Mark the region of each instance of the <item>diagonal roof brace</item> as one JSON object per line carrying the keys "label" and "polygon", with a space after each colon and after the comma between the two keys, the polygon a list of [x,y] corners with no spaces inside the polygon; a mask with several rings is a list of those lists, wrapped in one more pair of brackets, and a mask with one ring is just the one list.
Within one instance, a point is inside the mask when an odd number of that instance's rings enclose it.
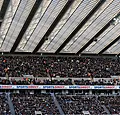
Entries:
{"label": "diagonal roof brace", "polygon": [[35,13],[39,7],[42,1],[43,0],[36,0],[36,1],[31,11],[24,24],[15,42],[10,52],[11,53],[15,52],[15,51],[23,36],[29,25],[33,18],[35,14]]}
{"label": "diagonal roof brace", "polygon": [[84,45],[76,54],[78,55],[79,54],[87,48],[94,40],[94,38],[98,38],[110,25],[111,21],[105,25],[97,34]]}
{"label": "diagonal roof brace", "polygon": [[119,36],[108,45],[98,53],[99,55],[103,53],[104,52],[114,44],[119,40],[120,40],[120,36]]}
{"label": "diagonal roof brace", "polygon": [[[97,39],[109,26],[114,24],[114,18],[110,20],[98,33],[91,39],[76,53],[78,55],[83,51],[93,42],[95,38]],[[116,18],[119,14],[119,13],[115,16]]]}
{"label": "diagonal roof brace", "polygon": [[43,37],[34,50],[33,53],[36,53],[41,47],[46,40],[47,37],[48,39],[48,37],[57,25],[61,19],[67,11],[74,1],[75,0],[68,0],[68,1],[62,10],[58,15],[57,17],[47,31]]}
{"label": "diagonal roof brace", "polygon": [[10,0],[4,0],[0,13],[0,28],[2,23],[2,22],[4,18],[6,12],[9,4],[10,2]]}
{"label": "diagonal roof brace", "polygon": [[57,50],[55,53],[56,54],[58,54],[65,46],[74,36],[85,24],[94,14],[103,4],[106,0],[100,0],[97,4],[92,10],[84,19],[75,29],[69,36],[65,41]]}

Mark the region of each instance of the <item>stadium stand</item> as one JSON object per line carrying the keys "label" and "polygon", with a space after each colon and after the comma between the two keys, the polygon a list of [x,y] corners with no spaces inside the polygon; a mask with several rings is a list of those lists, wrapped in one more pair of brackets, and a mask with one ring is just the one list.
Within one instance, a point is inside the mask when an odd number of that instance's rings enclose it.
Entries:
{"label": "stadium stand", "polygon": [[120,0],[0,0],[0,115],[120,115]]}

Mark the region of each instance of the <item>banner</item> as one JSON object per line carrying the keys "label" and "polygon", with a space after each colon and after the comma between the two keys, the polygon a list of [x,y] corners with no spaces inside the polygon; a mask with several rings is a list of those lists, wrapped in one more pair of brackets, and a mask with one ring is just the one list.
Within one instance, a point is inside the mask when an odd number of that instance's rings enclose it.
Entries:
{"label": "banner", "polygon": [[0,89],[120,89],[120,86],[106,85],[108,86],[100,85],[93,85],[95,86],[91,85],[0,85]]}

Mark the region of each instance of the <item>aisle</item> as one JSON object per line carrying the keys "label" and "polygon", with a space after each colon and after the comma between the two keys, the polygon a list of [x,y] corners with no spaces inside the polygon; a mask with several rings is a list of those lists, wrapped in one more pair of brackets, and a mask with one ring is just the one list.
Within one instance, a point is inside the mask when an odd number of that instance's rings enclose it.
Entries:
{"label": "aisle", "polygon": [[51,95],[53,98],[54,102],[58,109],[60,113],[60,115],[65,115],[63,111],[58,102],[54,94],[55,93],[51,93]]}
{"label": "aisle", "polygon": [[13,104],[10,98],[10,93],[6,93],[6,95],[8,102],[9,108],[11,112],[12,115],[15,115],[15,112]]}

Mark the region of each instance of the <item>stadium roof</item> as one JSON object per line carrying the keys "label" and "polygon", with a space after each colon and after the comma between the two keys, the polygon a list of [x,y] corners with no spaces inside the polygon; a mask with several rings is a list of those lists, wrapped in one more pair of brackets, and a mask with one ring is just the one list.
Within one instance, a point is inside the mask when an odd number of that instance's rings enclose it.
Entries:
{"label": "stadium roof", "polygon": [[120,54],[120,0],[0,0],[0,52],[7,52],[12,53],[19,52],[34,53],[34,54],[38,53],[69,54],[108,54]]}

